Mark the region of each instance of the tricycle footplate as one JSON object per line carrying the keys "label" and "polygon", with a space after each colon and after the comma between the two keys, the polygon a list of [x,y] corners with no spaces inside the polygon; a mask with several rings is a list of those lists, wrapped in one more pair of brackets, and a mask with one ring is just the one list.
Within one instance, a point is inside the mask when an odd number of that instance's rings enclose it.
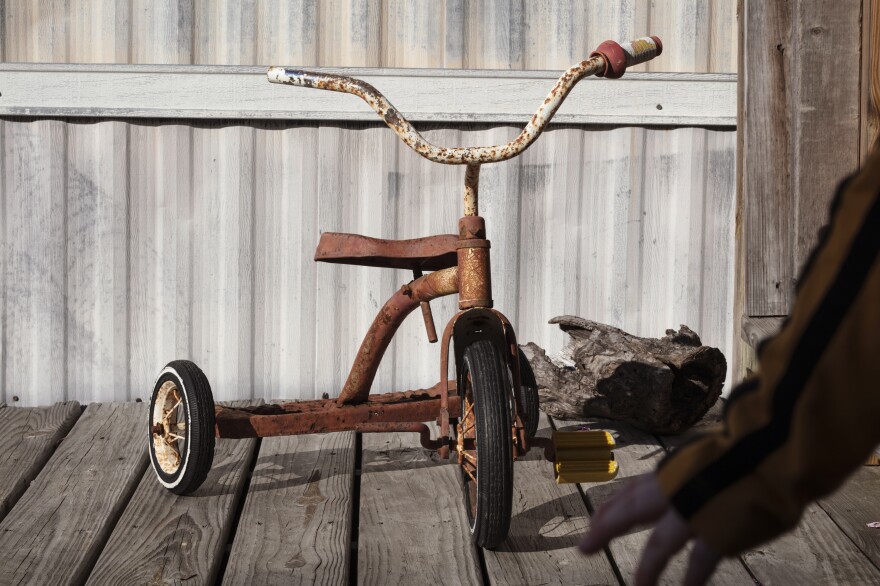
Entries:
{"label": "tricycle footplate", "polygon": [[[440,383],[429,389],[371,395],[368,401],[340,406],[335,399],[301,401],[236,408],[217,405],[215,409],[216,436],[223,438],[238,438],[265,437],[356,430],[367,424],[370,431],[378,431],[384,423],[388,424],[388,431],[396,431],[394,424],[436,421],[441,411]],[[456,417],[460,416],[460,402],[457,396],[449,395],[449,416]],[[448,381],[449,389],[455,389],[455,381]]]}

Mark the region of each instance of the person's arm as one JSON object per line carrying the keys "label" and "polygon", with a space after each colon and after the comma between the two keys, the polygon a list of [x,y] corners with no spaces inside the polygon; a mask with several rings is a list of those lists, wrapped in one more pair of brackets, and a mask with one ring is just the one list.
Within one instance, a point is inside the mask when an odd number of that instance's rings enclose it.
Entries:
{"label": "person's arm", "polygon": [[880,153],[875,153],[861,172],[843,185],[834,204],[831,224],[805,270],[791,314],[780,333],[763,345],[759,354],[759,375],[733,392],[726,409],[723,429],[683,447],[661,464],[657,474],[663,492],[692,529],[720,554],[733,554],[767,540],[796,525],[806,504],[833,490],[861,464],[880,440]]}
{"label": "person's arm", "polygon": [[593,515],[590,531],[580,545],[583,553],[598,553],[612,539],[640,524],[657,522],[641,558],[635,584],[654,584],[671,556],[691,540],[695,541],[684,583],[701,584],[707,580],[722,554],[732,555],[770,539],[795,526],[806,504],[837,488],[880,441],[880,152],[875,151],[859,174],[843,184],[834,203],[831,222],[805,268],[791,314],[780,333],[759,348],[759,375],[734,389],[726,407],[723,428],[686,445],[669,456],[655,472],[638,477]]}

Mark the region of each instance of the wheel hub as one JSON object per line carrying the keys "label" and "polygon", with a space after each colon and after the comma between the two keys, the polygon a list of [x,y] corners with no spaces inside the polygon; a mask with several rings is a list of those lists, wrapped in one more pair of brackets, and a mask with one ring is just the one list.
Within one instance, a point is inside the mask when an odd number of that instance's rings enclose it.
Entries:
{"label": "wheel hub", "polygon": [[173,381],[167,381],[157,390],[151,421],[151,429],[153,446],[156,459],[162,471],[168,474],[174,474],[181,464],[183,451],[186,439],[186,426],[182,393]]}

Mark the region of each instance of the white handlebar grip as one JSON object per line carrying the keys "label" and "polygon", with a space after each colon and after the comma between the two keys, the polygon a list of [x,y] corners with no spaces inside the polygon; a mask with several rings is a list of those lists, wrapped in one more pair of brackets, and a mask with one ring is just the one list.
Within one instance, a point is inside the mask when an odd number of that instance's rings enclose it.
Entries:
{"label": "white handlebar grip", "polygon": [[626,55],[626,66],[629,67],[643,63],[652,59],[662,53],[662,44],[659,38],[655,36],[653,37],[645,37],[629,42],[620,45]]}

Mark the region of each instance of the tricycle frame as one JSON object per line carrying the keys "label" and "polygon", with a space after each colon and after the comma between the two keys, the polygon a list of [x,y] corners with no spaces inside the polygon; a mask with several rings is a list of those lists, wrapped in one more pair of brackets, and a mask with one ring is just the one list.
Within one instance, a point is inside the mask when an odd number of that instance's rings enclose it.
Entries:
{"label": "tricycle frame", "polygon": [[[338,397],[243,408],[215,406],[207,377],[193,362],[182,360],[170,362],[160,374],[151,396],[149,415],[150,458],[161,484],[179,495],[194,491],[204,481],[213,462],[214,438],[245,438],[345,431],[419,433],[421,444],[446,458],[451,455],[453,420],[459,421],[455,430],[455,455],[461,470],[472,535],[477,546],[494,547],[506,537],[510,522],[514,460],[533,447],[543,447],[558,481],[575,482],[609,480],[618,470],[610,451],[614,439],[606,432],[554,433],[554,438],[534,437],[538,419],[537,388],[523,389],[520,356],[514,329],[507,317],[493,307],[490,250],[485,221],[479,214],[479,180],[481,164],[504,161],[520,154],[537,139],[576,83],[586,75],[620,77],[627,67],[655,58],[663,50],[659,39],[653,36],[622,45],[607,40],[587,59],[566,70],[519,136],[505,145],[480,147],[438,147],[425,140],[379,91],[363,81],[336,75],[274,67],[266,73],[272,82],[355,94],[368,103],[405,144],[434,163],[465,165],[463,207],[456,234],[437,235],[413,240],[387,241],[353,234],[323,233],[315,255],[315,261],[409,269],[414,277],[387,300],[369,327]],[[445,326],[442,337],[439,382],[427,389],[371,395],[371,390],[380,362],[400,325],[417,307],[421,307],[429,342],[438,342],[430,305],[431,300],[457,294],[459,311]],[[456,378],[449,381],[450,347],[453,351]],[[427,421],[439,425],[438,437],[433,439]],[[567,447],[556,456],[554,448],[557,439]]]}

